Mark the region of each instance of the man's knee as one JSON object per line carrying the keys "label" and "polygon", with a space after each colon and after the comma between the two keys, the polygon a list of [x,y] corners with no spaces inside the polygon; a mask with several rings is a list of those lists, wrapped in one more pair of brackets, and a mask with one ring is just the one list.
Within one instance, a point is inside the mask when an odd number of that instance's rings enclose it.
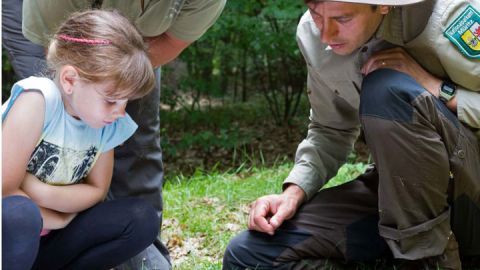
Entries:
{"label": "man's knee", "polygon": [[223,270],[230,270],[245,269],[245,267],[240,260],[245,257],[245,253],[249,251],[246,245],[245,246],[246,235],[249,231],[244,231],[231,240],[225,251],[223,259]]}
{"label": "man's knee", "polygon": [[254,269],[262,269],[271,268],[274,257],[278,256],[278,246],[269,245],[267,238],[269,239],[272,237],[266,234],[254,231],[246,230],[241,233],[231,240],[225,251],[223,261],[223,270],[237,270],[249,268]]}
{"label": "man's knee", "polygon": [[412,104],[417,97],[425,93],[426,90],[421,86],[411,77],[404,73],[388,69],[380,69],[369,74],[363,81],[361,95],[360,113],[362,117],[376,117],[388,120],[394,120],[404,122],[411,122],[414,110]]}

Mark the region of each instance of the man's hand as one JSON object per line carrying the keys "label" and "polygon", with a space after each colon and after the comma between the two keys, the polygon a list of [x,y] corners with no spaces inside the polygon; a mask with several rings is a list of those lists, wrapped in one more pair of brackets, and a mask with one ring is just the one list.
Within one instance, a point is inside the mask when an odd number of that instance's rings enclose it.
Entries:
{"label": "man's hand", "polygon": [[442,81],[428,72],[421,66],[402,48],[396,46],[396,48],[384,50],[376,53],[371,56],[364,65],[361,70],[362,74],[366,75],[375,70],[382,68],[390,68],[407,74],[416,80],[419,84],[436,97],[439,97],[440,88]]}
{"label": "man's hand", "polygon": [[248,229],[266,233],[273,235],[275,230],[285,221],[293,217],[301,203],[302,203],[305,197],[304,191],[296,185],[293,184],[288,186],[282,194],[278,195],[269,195],[261,197],[252,203],[249,215]]}

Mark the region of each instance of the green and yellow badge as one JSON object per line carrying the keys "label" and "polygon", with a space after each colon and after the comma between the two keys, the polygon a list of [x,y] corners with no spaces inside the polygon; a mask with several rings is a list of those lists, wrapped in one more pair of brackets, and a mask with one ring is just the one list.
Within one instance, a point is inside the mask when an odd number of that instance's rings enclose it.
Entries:
{"label": "green and yellow badge", "polygon": [[447,28],[444,32],[445,36],[458,47],[463,54],[470,58],[480,59],[480,14],[473,6],[469,5]]}

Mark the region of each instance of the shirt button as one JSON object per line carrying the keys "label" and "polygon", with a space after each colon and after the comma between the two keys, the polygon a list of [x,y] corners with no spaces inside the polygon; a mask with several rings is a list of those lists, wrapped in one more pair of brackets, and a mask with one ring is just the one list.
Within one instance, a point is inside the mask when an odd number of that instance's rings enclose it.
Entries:
{"label": "shirt button", "polygon": [[463,150],[459,150],[457,153],[458,157],[462,159],[465,158],[465,151]]}

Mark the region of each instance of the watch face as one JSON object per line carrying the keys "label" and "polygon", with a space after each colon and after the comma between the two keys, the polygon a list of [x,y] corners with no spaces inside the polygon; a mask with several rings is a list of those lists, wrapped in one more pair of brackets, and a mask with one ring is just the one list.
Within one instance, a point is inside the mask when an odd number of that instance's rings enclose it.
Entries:
{"label": "watch face", "polygon": [[441,86],[441,91],[448,95],[452,95],[454,94],[456,89],[455,88],[455,87],[450,84],[446,83],[443,83],[442,88]]}
{"label": "watch face", "polygon": [[447,82],[443,82],[440,89],[439,97],[442,102],[446,103],[452,99],[455,95],[456,91],[456,87],[454,84]]}

